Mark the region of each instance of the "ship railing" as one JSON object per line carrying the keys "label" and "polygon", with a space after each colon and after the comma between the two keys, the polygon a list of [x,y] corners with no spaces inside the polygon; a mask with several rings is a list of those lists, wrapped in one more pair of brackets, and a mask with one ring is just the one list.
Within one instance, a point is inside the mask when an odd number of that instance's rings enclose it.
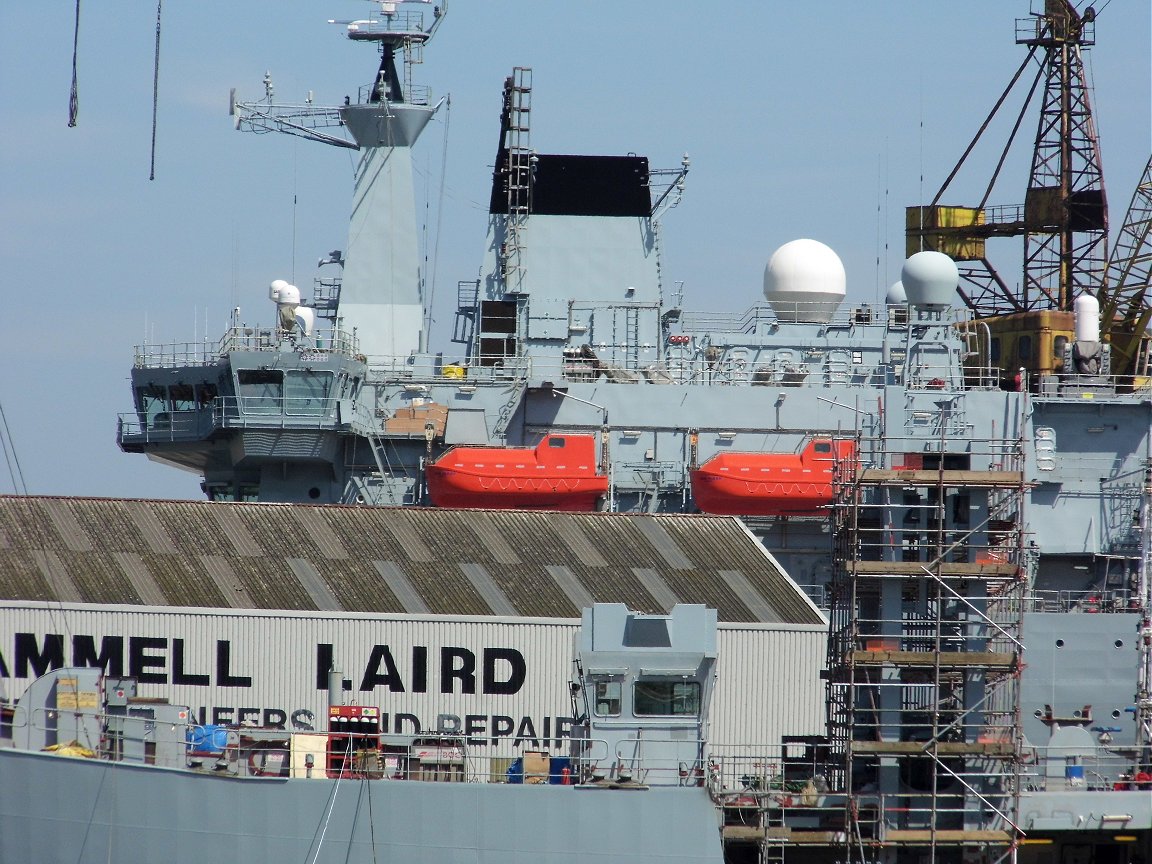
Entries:
{"label": "ship railing", "polygon": [[1125,589],[1112,589],[1108,590],[1033,590],[1027,595],[1025,610],[1031,612],[1066,612],[1103,613],[1138,612],[1142,610],[1139,598],[1133,591]]}
{"label": "ship railing", "polygon": [[702,740],[676,739],[651,733],[638,734],[610,741],[600,738],[574,738],[573,751],[576,755],[572,768],[580,782],[634,783],[651,786],[704,786],[706,781],[706,765],[703,757],[708,745]]}
{"label": "ship railing", "polygon": [[[416,106],[429,106],[432,101],[432,90],[430,86],[424,85],[406,84],[405,89],[407,103]],[[361,85],[358,89],[358,104],[369,104],[375,87],[371,85]]]}
{"label": "ship railing", "polygon": [[[543,741],[551,749],[525,747],[523,752],[511,755],[489,738],[473,739],[456,732],[399,734],[368,730],[344,732],[295,731],[241,727],[194,727],[189,727],[189,766],[227,776],[320,779],[349,778],[400,781],[478,783],[547,783],[553,785],[574,785],[578,778],[573,758],[558,751],[560,742]],[[221,729],[227,737],[227,744],[198,750],[191,742],[209,740]],[[511,737],[500,740],[510,748]],[[561,738],[565,749],[569,742]]]}
{"label": "ship railing", "polygon": [[205,410],[161,412],[151,416],[133,412],[119,413],[117,424],[117,441],[121,443],[130,441],[136,443],[159,443],[198,440],[209,434],[215,426],[211,411]]}
{"label": "ship railing", "polygon": [[[1139,748],[1134,745],[1118,745],[1112,750],[1110,740],[1093,751],[1084,746],[1027,746],[1022,750],[1022,791],[1051,792],[1080,791],[1099,792],[1110,791],[1152,790],[1152,768],[1140,764],[1136,756]],[[1094,723],[1087,719],[1070,718],[1070,722],[1078,722],[1093,731],[1093,737],[1110,736],[1119,732],[1121,719],[1104,718]],[[1131,725],[1125,721],[1125,732]]]}
{"label": "ship railing", "polygon": [[257,328],[240,325],[231,327],[220,339],[217,348],[218,357],[223,357],[233,352],[282,351],[295,351],[307,354],[335,354],[355,358],[358,354],[357,342],[354,335],[336,328],[320,329],[307,336],[298,334],[290,335],[276,328]]}
{"label": "ship railing", "polygon": [[298,335],[290,336],[275,328],[262,328],[239,325],[230,327],[217,342],[176,342],[158,345],[146,344],[134,346],[134,368],[174,368],[213,365],[232,352],[293,351],[323,355],[334,354],[351,357],[357,354],[356,341],[353,335],[335,328],[318,330],[306,337]]}
{"label": "ship railing", "polygon": [[407,384],[425,385],[446,384],[463,385],[493,383],[506,383],[510,380],[521,380],[531,375],[535,365],[534,359],[527,356],[508,356],[502,355],[483,355],[470,362],[447,362],[439,355],[368,355],[365,359],[369,368],[370,382],[376,385]]}
{"label": "ship railing", "polygon": [[212,365],[220,359],[217,344],[207,341],[202,342],[176,342],[160,345],[143,344],[134,347],[134,368],[174,368]]}
{"label": "ship railing", "polygon": [[228,426],[243,425],[246,418],[255,418],[261,426],[267,425],[274,418],[280,418],[281,425],[299,428],[302,424],[320,426],[335,420],[338,412],[338,399],[331,397],[244,396],[240,397],[218,397],[213,404],[214,423],[218,426]]}
{"label": "ship railing", "polygon": [[321,428],[336,422],[339,417],[339,400],[332,397],[313,397],[249,396],[245,397],[217,397],[210,403],[197,409],[162,411],[153,413],[127,412],[118,415],[117,441],[156,443],[200,440],[216,429],[245,426],[250,422],[262,428],[273,426],[280,428]]}
{"label": "ship railing", "polygon": [[811,782],[820,790],[827,791],[831,786],[832,771],[826,760],[817,757],[817,748],[803,744],[749,744],[712,744],[709,750],[707,783],[714,796],[745,793],[799,793]]}
{"label": "ship railing", "polygon": [[[681,333],[707,333],[752,334],[771,331],[776,325],[808,322],[823,328],[843,329],[867,326],[904,327],[909,321],[908,307],[903,305],[843,305],[831,311],[827,301],[798,302],[778,301],[772,304],[758,303],[741,312],[685,311],[681,313]],[[945,310],[948,320],[962,321],[968,316],[964,310]]]}
{"label": "ship railing", "polygon": [[921,390],[955,391],[965,389],[967,378],[965,373],[947,362],[934,363],[924,362],[913,365],[908,368],[905,383],[908,389]]}

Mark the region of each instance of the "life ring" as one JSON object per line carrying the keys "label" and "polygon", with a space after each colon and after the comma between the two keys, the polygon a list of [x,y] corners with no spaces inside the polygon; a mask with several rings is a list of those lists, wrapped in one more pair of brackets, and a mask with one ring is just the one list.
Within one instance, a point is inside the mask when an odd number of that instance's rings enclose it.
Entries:
{"label": "life ring", "polygon": [[267,749],[254,749],[250,751],[248,759],[249,772],[250,776],[279,776],[280,770],[269,772],[268,758],[270,753],[276,752],[283,753],[284,751],[273,748]]}

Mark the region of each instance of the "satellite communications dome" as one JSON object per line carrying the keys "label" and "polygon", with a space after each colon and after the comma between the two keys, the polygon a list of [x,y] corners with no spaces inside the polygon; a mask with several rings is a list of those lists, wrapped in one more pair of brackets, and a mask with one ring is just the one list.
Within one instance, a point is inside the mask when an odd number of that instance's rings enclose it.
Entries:
{"label": "satellite communications dome", "polygon": [[821,242],[809,239],[798,239],[782,245],[773,253],[764,271],[763,288],[765,298],[775,311],[778,320],[788,322],[828,323],[831,319],[846,295],[846,274],[841,260],[831,248]]}
{"label": "satellite communications dome", "polygon": [[903,305],[907,303],[907,295],[902,281],[897,281],[891,285],[887,291],[885,298],[886,305]]}
{"label": "satellite communications dome", "polygon": [[282,279],[277,279],[272,282],[269,287],[269,298],[278,304],[285,304],[296,305],[300,303],[301,298],[299,288]]}
{"label": "satellite communications dome", "polygon": [[934,251],[921,251],[908,258],[904,263],[901,275],[901,281],[909,303],[914,306],[924,308],[948,308],[951,304],[959,284],[959,271],[954,261],[945,254]]}

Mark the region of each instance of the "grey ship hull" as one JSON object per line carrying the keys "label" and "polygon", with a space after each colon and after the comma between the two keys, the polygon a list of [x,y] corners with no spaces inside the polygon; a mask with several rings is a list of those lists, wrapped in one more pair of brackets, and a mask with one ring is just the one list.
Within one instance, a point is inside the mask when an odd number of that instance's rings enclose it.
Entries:
{"label": "grey ship hull", "polygon": [[590,790],[561,786],[314,779],[229,778],[156,767],[115,764],[4,749],[0,751],[0,860],[8,862],[68,862],[145,861],[194,862],[240,860],[253,864],[280,862],[494,862],[570,862],[596,860],[714,862],[722,860],[716,813],[704,789]]}

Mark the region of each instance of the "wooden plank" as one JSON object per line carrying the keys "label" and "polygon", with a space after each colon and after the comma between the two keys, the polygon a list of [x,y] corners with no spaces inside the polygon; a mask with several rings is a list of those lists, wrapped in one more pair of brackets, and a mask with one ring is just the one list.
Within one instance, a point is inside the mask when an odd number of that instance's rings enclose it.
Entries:
{"label": "wooden plank", "polygon": [[888,830],[883,837],[886,842],[909,844],[931,843],[934,833],[937,844],[961,845],[974,844],[990,844],[1007,845],[1012,842],[1011,834],[1005,831],[985,830],[938,830],[934,832],[924,829],[916,830]]}
{"label": "wooden plank", "polygon": [[1010,578],[1019,574],[1019,565],[1001,562],[969,563],[965,562],[932,564],[923,562],[865,561],[853,561],[848,564],[848,570],[858,575],[884,575],[929,577],[925,569],[945,578]]}
{"label": "wooden plank", "polygon": [[1023,484],[1023,473],[1018,471],[927,470],[883,469],[866,469],[859,470],[857,477],[860,483],[876,485],[895,485],[963,487],[1017,487]]}
{"label": "wooden plank", "polygon": [[787,842],[801,844],[818,844],[825,845],[844,842],[845,836],[841,831],[798,830],[783,826],[774,826],[766,828],[743,825],[725,825],[722,829],[722,836],[725,841],[742,842]]}
{"label": "wooden plank", "polygon": [[[934,751],[939,755],[971,755],[1010,756],[1014,754],[1014,748],[1010,742],[939,742]],[[912,755],[929,752],[931,748],[924,742],[906,741],[853,741],[851,745],[853,752],[860,755],[875,754],[897,754]]]}
{"label": "wooden plank", "polygon": [[[931,843],[934,835],[937,845],[1008,845],[1013,841],[1010,832],[991,830],[963,830],[955,829],[931,831],[926,829],[905,830],[891,829],[886,831],[882,840],[864,838],[864,844],[870,846],[923,845]],[[847,837],[843,831],[796,830],[786,827],[770,827],[766,829],[750,826],[731,825],[722,827],[722,837],[725,842],[770,842],[786,844],[830,846],[844,843]]]}
{"label": "wooden plank", "polygon": [[848,661],[860,664],[884,664],[906,666],[934,666],[938,662],[941,667],[982,667],[1002,669],[1013,669],[1017,662],[1017,655],[1010,653],[977,651],[965,652],[901,651],[895,650],[860,650],[849,652]]}
{"label": "wooden plank", "polygon": [[748,842],[759,842],[765,839],[765,834],[764,829],[756,826],[742,825],[726,825],[722,827],[722,836],[725,841]]}

